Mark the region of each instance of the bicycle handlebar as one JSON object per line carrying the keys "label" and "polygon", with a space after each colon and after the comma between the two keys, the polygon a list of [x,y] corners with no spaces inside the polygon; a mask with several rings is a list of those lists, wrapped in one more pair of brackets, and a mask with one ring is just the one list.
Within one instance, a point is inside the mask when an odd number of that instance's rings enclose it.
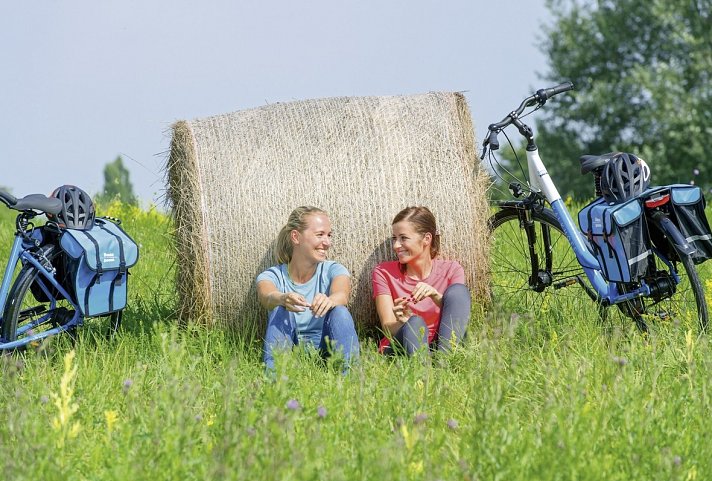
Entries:
{"label": "bicycle handlebar", "polygon": [[3,191],[0,191],[0,201],[2,201],[6,206],[11,208],[13,206],[17,203],[17,199],[13,196],[10,194]]}
{"label": "bicycle handlebar", "polygon": [[544,105],[547,100],[561,93],[574,89],[573,82],[567,81],[550,88],[538,89],[536,93],[528,97],[522,101],[518,108],[511,112],[500,122],[488,125],[488,134],[483,144],[483,150],[481,158],[483,159],[486,153],[487,145],[491,146],[491,150],[497,150],[499,147],[497,136],[500,131],[512,124],[516,125],[522,135],[531,134],[531,129],[521,122],[519,118],[526,108],[536,106],[540,107]]}
{"label": "bicycle handlebar", "polygon": [[566,81],[554,87],[546,89],[542,89],[538,90],[536,94],[542,101],[546,101],[547,99],[564,92],[575,89],[573,83],[569,81]]}

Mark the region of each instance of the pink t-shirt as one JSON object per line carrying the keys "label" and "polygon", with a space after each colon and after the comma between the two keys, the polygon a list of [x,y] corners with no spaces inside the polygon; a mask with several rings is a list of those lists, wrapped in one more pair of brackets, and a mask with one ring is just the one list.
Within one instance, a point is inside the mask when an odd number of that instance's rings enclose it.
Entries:
{"label": "pink t-shirt", "polygon": [[[373,269],[372,276],[373,295],[375,299],[378,295],[390,295],[394,300],[399,297],[409,297],[417,284],[421,281],[409,277],[401,272],[399,261],[388,261],[380,264]],[[434,259],[431,272],[428,277],[422,280],[433,287],[442,295],[449,286],[456,283],[465,283],[465,277],[463,268],[457,261]],[[430,297],[415,303],[411,302],[408,305],[413,315],[417,315],[423,318],[429,330],[428,337],[428,343],[432,342],[438,331],[440,320],[440,308]],[[389,344],[389,340],[385,337],[380,344],[381,351]]]}

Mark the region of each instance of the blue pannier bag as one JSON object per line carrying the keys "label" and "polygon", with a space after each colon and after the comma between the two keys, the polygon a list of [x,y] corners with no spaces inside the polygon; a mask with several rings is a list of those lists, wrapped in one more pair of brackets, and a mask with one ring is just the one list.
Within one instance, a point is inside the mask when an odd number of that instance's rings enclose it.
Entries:
{"label": "blue pannier bag", "polygon": [[672,185],[671,190],[671,201],[673,220],[689,244],[695,248],[695,252],[691,256],[694,263],[698,264],[712,258],[712,234],[705,213],[705,200],[700,187],[689,185]]}
{"label": "blue pannier bag", "polygon": [[652,254],[651,246],[645,216],[639,199],[635,198],[619,204],[608,204],[602,197],[590,203],[579,212],[579,225],[581,230],[589,239],[591,248],[598,259],[606,279],[612,282],[636,282],[646,275],[649,264],[649,258]]}
{"label": "blue pannier bag", "polygon": [[119,226],[108,220],[97,218],[93,227],[89,230],[65,229],[61,237],[60,244],[67,255],[67,267],[79,307],[85,317],[103,316],[126,308],[127,298],[128,269],[136,264],[138,257],[138,246]]}

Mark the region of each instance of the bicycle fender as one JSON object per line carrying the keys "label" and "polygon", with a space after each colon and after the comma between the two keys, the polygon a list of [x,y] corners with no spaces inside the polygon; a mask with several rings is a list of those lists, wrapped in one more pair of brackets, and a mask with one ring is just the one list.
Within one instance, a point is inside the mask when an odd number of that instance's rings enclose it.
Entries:
{"label": "bicycle fender", "polygon": [[689,244],[676,225],[664,214],[650,216],[654,222],[673,242],[680,252],[688,256],[696,252],[696,248]]}

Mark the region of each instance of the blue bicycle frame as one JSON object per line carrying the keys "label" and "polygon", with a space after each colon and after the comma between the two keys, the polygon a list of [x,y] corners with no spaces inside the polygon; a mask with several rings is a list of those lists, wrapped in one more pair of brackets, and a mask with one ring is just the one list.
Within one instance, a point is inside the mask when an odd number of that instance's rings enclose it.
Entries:
{"label": "blue bicycle frame", "polygon": [[[601,301],[607,304],[615,304],[638,297],[650,295],[652,289],[641,279],[640,288],[621,294],[616,283],[607,281],[603,276],[600,263],[590,250],[587,240],[576,226],[558,191],[548,173],[538,153],[538,147],[532,150],[527,150],[527,159],[529,174],[529,183],[532,191],[543,194],[549,203],[561,226],[577,258],[597,295]],[[672,272],[676,283],[680,280],[671,263],[660,256]]]}
{"label": "blue bicycle frame", "polygon": [[[57,290],[71,305],[74,310],[74,314],[70,321],[64,324],[21,339],[9,342],[0,339],[0,350],[14,348],[67,330],[72,327],[81,325],[83,320],[79,307],[61,284],[57,281],[52,272],[48,271],[37,259],[30,250],[24,247],[22,235],[18,232],[15,236],[0,288],[0,316],[4,316],[7,299],[12,283],[13,274],[18,262],[34,266],[38,272],[51,287]],[[48,312],[36,320],[23,326],[18,329],[18,335],[24,333],[37,326],[49,321],[57,302],[56,298],[52,295],[45,282],[38,280],[38,284],[50,301],[50,308]]]}

